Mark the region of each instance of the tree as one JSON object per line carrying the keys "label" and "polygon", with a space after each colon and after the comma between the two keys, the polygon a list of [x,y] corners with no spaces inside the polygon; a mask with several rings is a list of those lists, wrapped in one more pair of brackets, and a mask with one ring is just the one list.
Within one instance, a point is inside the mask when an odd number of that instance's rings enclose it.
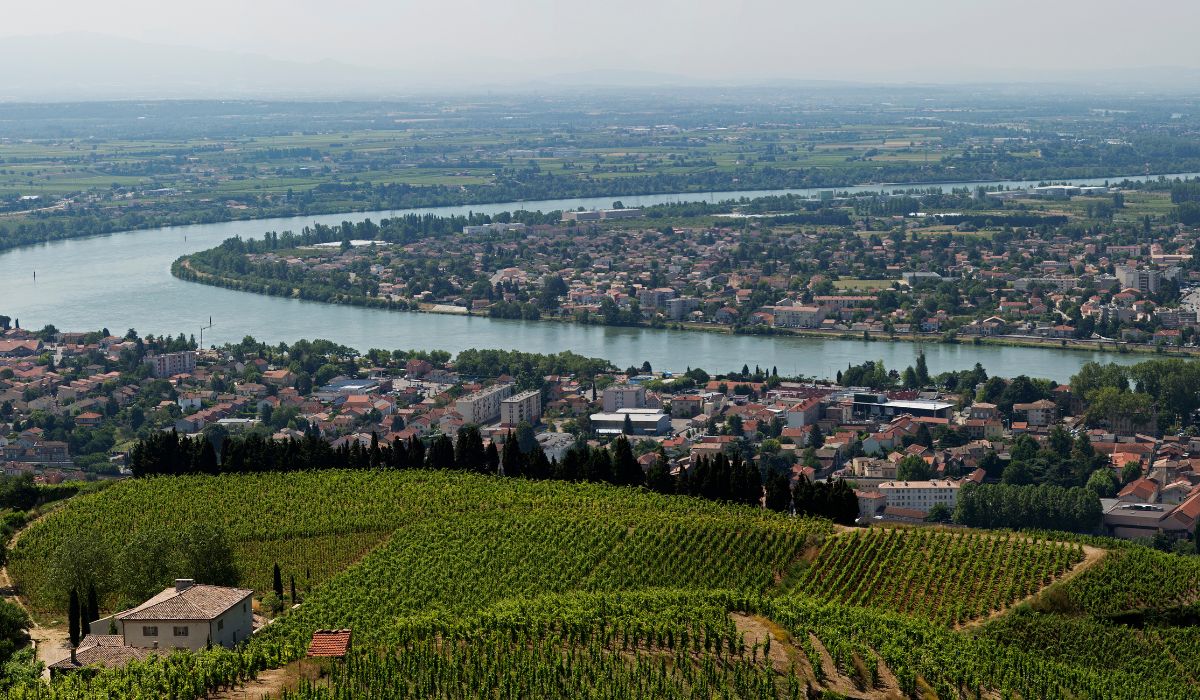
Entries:
{"label": "tree", "polygon": [[485,455],[485,461],[486,473],[495,475],[499,472],[499,468],[501,461],[500,455],[494,441],[489,441]]}
{"label": "tree", "polygon": [[932,470],[928,463],[923,459],[915,455],[906,455],[897,465],[897,479],[903,481],[924,481],[929,479],[932,475]]}
{"label": "tree", "polygon": [[1111,469],[1101,468],[1094,471],[1087,480],[1086,487],[1101,498],[1111,498],[1115,496],[1119,490],[1120,486],[1115,475]]}
{"label": "tree", "polygon": [[660,452],[658,459],[648,468],[646,475],[646,486],[653,491],[665,494],[670,494],[675,492],[675,479],[670,473],[665,454]]}
{"label": "tree", "polygon": [[77,647],[82,638],[81,635],[81,613],[79,597],[76,590],[72,588],[69,593],[68,616],[69,639],[72,647]]}
{"label": "tree", "polygon": [[743,460],[740,455],[735,455],[730,466],[730,486],[729,491],[731,498],[734,502],[756,506],[760,506],[763,493],[762,477],[758,467],[752,460]]}
{"label": "tree", "polygon": [[486,472],[487,468],[485,451],[481,434],[479,428],[473,424],[459,428],[454,449],[454,466],[458,469]]}
{"label": "tree", "polygon": [[823,447],[825,439],[821,430],[819,424],[814,423],[809,434],[809,446],[815,449],[819,449]]}
{"label": "tree", "polygon": [[951,521],[953,514],[949,506],[943,503],[935,503],[929,510],[925,518],[925,522],[936,523],[946,523]]}
{"label": "tree", "polygon": [[621,485],[637,486],[643,483],[644,477],[641,467],[634,456],[629,440],[625,435],[620,435],[613,444],[613,459],[614,483]]}
{"label": "tree", "polygon": [[455,465],[455,453],[454,446],[448,435],[440,434],[433,441],[426,455],[426,466],[431,469],[452,469]]}
{"label": "tree", "polygon": [[[6,600],[0,599],[0,665],[7,664],[17,652],[28,645],[30,640],[27,630],[32,626],[32,622],[23,608]],[[27,673],[33,664],[19,664],[25,668],[19,670],[11,666],[3,667],[3,673],[0,677],[4,682],[11,683],[19,682],[18,673]],[[40,680],[35,676],[28,680],[35,683]],[[32,659],[32,648],[28,650]]]}
{"label": "tree", "polygon": [[276,562],[273,567],[273,589],[277,597],[283,598],[283,586],[280,565]]}
{"label": "tree", "polygon": [[772,472],[766,481],[765,496],[765,504],[768,509],[778,512],[788,512],[791,505],[791,491],[788,477],[780,472]]}
{"label": "tree", "polygon": [[1143,470],[1140,462],[1131,460],[1124,465],[1121,478],[1122,484],[1126,485],[1141,478],[1143,474]]}
{"label": "tree", "polygon": [[522,466],[523,458],[514,435],[511,429],[506,436],[500,461],[500,465],[501,473],[507,477],[518,477],[523,475],[523,471]]}
{"label": "tree", "polygon": [[526,421],[522,421],[517,425],[515,434],[517,445],[523,455],[529,455],[534,449],[537,444],[537,440],[536,433],[532,425]]}
{"label": "tree", "polygon": [[99,619],[100,616],[97,592],[94,584],[90,584],[88,588],[86,606],[82,622],[83,631],[85,635],[92,633],[91,626],[92,621]]}
{"label": "tree", "polygon": [[1002,476],[1003,483],[1007,485],[1031,485],[1034,481],[1034,476],[1027,461],[1013,459],[1004,469]]}
{"label": "tree", "polygon": [[634,434],[634,429],[632,421],[630,415],[626,414],[624,418],[622,433],[625,435],[630,435]]}
{"label": "tree", "polygon": [[926,360],[926,356],[923,350],[917,354],[915,373],[918,386],[926,386],[930,384],[930,377]]}
{"label": "tree", "polygon": [[185,571],[198,582],[215,585],[232,586],[238,582],[238,573],[234,560],[233,551],[224,528],[215,524],[197,522],[187,529],[182,539],[182,546]]}
{"label": "tree", "polygon": [[294,604],[298,603],[295,580],[295,575],[290,575],[290,594],[292,603]]}

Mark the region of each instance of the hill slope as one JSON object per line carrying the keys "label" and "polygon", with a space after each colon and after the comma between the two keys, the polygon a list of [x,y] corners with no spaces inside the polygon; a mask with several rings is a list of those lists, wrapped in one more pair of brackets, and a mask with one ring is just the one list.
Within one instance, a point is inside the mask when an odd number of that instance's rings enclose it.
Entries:
{"label": "hill slope", "polygon": [[[279,559],[287,573],[323,565],[324,583],[314,583],[302,606],[276,621],[244,647],[133,665],[128,671],[57,681],[54,697],[162,695],[189,698],[302,656],[314,628],[352,627],[356,654],[330,677],[289,697],[509,697],[784,698],[828,690],[856,697],[1018,695],[1022,697],[1195,697],[1200,691],[1190,670],[1200,666],[1200,634],[1174,626],[1134,631],[1102,615],[1103,582],[1115,572],[1124,578],[1112,587],[1136,604],[1159,578],[1175,582],[1173,602],[1190,601],[1197,585],[1186,560],[1130,548],[1049,589],[1037,603],[967,631],[952,626],[1020,599],[1079,564],[1078,545],[991,533],[931,531],[834,533],[828,523],[623,488],[491,478],[457,473],[363,471],[149,479],[129,482],[77,500],[31,529],[14,552],[13,569],[24,592],[51,611],[57,606],[59,581],[84,574],[68,571],[80,532],[92,543],[90,564],[127,560],[128,543],[160,530],[186,530],[197,522],[214,522],[230,541],[242,581],[260,580],[254,569]],[[1122,661],[1110,663],[1059,633],[1084,633]],[[323,543],[323,553],[281,544],[292,539]],[[1170,643],[1172,659],[1154,653],[1160,643]],[[44,697],[43,691],[16,690],[15,697]],[[1065,600],[1075,607],[1052,611],[1050,603]],[[107,590],[109,602],[127,593]],[[1151,556],[1152,569],[1137,568]]]}

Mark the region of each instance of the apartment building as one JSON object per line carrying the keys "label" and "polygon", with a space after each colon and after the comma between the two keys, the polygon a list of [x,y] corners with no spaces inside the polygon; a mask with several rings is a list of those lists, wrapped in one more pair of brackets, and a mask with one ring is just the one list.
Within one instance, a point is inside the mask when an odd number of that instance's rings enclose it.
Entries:
{"label": "apartment building", "polygon": [[953,510],[956,506],[958,494],[961,487],[961,482],[946,480],[933,480],[929,481],[892,481],[881,484],[875,488],[884,495],[888,508],[902,508],[927,512],[935,505],[942,504]]}
{"label": "apartment building", "polygon": [[644,386],[632,384],[616,384],[603,389],[603,412],[612,413],[624,408],[646,408],[646,392]]}
{"label": "apartment building", "polygon": [[463,418],[466,423],[471,424],[483,425],[496,420],[501,417],[501,402],[512,394],[513,384],[498,384],[478,391],[458,399],[455,404],[455,409]]}
{"label": "apartment building", "polygon": [[542,414],[541,392],[537,390],[530,390],[502,399],[500,403],[500,422],[505,425],[517,425],[524,421],[534,426],[539,422]]}
{"label": "apartment building", "polygon": [[144,358],[144,362],[151,367],[151,371],[154,376],[160,378],[173,376],[179,374],[190,373],[194,371],[197,365],[197,352],[188,350],[180,352],[149,355]]}

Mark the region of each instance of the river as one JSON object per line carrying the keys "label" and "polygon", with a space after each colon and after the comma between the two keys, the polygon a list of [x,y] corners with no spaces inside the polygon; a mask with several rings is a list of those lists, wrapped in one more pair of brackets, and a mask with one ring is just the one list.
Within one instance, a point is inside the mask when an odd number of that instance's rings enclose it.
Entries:
{"label": "river", "polygon": [[[308,216],[173,227],[54,242],[0,253],[0,313],[18,318],[25,328],[40,328],[49,322],[64,330],[90,330],[106,327],[117,335],[132,327],[143,333],[196,334],[211,316],[214,326],[203,334],[205,344],[235,342],[247,335],[273,343],[325,337],[359,349],[443,349],[454,353],[467,348],[499,348],[544,353],[566,350],[610,360],[622,367],[649,361],[657,369],[682,370],[689,366],[722,371],[758,366],[790,375],[829,376],[850,363],[882,359],[887,367],[901,369],[912,363],[921,346],[933,372],[971,368],[978,361],[992,374],[1007,376],[1026,374],[1065,381],[1085,362],[1094,359],[1127,363],[1138,360],[1137,356],[1040,348],[874,342],[774,336],[738,336],[713,333],[591,326],[365,309],[257,295],[180,281],[170,275],[170,263],[180,255],[212,247],[231,236],[260,237],[264,231],[298,230],[315,222],[328,224],[409,213],[461,214],[472,211],[490,214],[518,209],[550,210],[609,206],[614,198],[588,198]],[[708,201],[789,193],[810,195],[827,188],[797,190],[651,195],[619,198],[628,207],[676,201]],[[1014,181],[987,183],[942,183],[943,188],[989,185],[1028,186],[1037,182]],[[841,191],[875,191],[884,185],[837,188]],[[1077,184],[1097,184],[1122,178],[1071,181]],[[930,186],[896,184],[885,189]]]}

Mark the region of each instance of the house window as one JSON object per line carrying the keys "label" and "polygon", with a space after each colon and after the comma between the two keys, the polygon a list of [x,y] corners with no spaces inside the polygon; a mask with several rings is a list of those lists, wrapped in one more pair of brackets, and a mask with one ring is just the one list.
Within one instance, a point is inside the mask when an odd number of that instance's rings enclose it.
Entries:
{"label": "house window", "polygon": [[217,627],[218,631],[223,630],[224,623],[223,619],[217,621]]}
{"label": "house window", "polygon": [[186,626],[173,626],[173,633],[175,637],[185,637],[189,635],[189,628]]}
{"label": "house window", "polygon": [[148,637],[154,637],[158,635],[158,630],[157,626],[143,626],[142,631],[143,636]]}

